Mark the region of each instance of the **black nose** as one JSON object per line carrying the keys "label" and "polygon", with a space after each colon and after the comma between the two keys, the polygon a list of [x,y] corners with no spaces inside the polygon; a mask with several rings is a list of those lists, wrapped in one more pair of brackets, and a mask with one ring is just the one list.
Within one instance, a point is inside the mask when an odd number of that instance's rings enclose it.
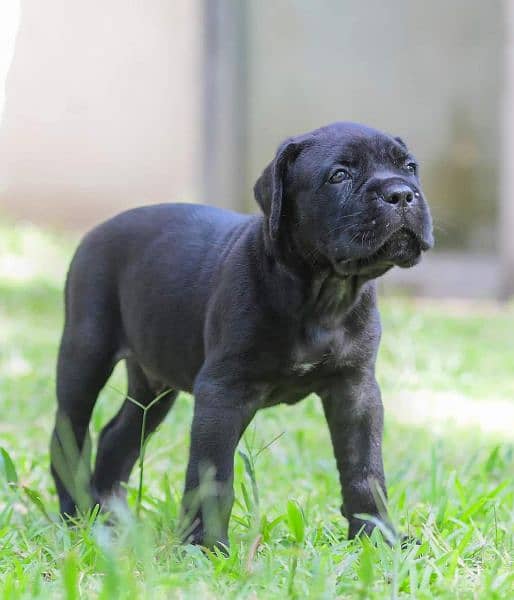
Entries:
{"label": "black nose", "polygon": [[383,198],[387,203],[395,205],[400,204],[408,204],[412,202],[414,198],[414,194],[411,188],[405,184],[401,183],[396,183],[387,187],[387,188],[384,192]]}

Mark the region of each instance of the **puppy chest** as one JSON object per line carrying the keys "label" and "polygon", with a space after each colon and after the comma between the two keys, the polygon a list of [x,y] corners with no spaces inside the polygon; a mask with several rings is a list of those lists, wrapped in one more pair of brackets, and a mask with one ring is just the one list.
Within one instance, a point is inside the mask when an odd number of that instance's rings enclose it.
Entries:
{"label": "puppy chest", "polygon": [[355,359],[354,352],[354,346],[343,328],[329,329],[319,326],[311,326],[306,328],[295,344],[291,354],[291,371],[297,375],[305,375],[314,371],[321,366],[326,367],[338,368],[352,365]]}

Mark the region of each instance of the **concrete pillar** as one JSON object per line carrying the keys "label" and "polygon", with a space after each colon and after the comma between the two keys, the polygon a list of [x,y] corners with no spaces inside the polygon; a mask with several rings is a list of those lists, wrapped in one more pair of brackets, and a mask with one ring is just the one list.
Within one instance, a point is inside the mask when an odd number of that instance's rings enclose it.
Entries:
{"label": "concrete pillar", "polygon": [[505,42],[504,65],[504,85],[500,128],[501,126],[502,147],[500,215],[499,230],[499,248],[501,260],[501,277],[500,298],[505,299],[514,296],[514,0],[504,0],[505,10]]}
{"label": "concrete pillar", "polygon": [[245,188],[247,116],[246,95],[247,44],[246,39],[246,2],[229,0],[203,0],[204,14],[204,78],[203,101],[203,160],[201,177],[203,183],[202,202],[239,210],[245,210],[245,198],[249,192]]}

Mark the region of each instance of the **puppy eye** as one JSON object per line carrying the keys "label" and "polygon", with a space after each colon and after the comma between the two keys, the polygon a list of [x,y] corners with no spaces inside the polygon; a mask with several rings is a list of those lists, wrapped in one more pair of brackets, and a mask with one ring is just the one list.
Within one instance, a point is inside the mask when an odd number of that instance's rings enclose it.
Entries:
{"label": "puppy eye", "polygon": [[412,162],[410,162],[405,165],[405,169],[410,173],[412,174],[416,174],[417,170],[417,166],[416,163]]}
{"label": "puppy eye", "polygon": [[351,179],[351,175],[347,170],[343,169],[337,169],[337,170],[333,172],[331,176],[329,178],[329,182],[333,184],[341,183],[342,181],[346,180]]}

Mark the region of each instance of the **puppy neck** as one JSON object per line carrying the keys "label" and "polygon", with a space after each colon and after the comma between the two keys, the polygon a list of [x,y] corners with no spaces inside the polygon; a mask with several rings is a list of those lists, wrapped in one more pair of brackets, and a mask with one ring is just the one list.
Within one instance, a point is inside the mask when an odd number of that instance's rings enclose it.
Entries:
{"label": "puppy neck", "polygon": [[294,236],[290,236],[284,231],[276,241],[270,238],[267,225],[262,218],[260,238],[263,250],[271,273],[275,273],[282,280],[277,282],[277,288],[287,293],[277,295],[284,303],[283,309],[289,312],[293,311],[303,319],[315,318],[330,322],[344,318],[357,304],[364,290],[369,287],[374,288],[369,276],[362,274],[353,274],[343,275],[336,273],[329,261],[320,256],[304,256],[295,245]]}
{"label": "puppy neck", "polygon": [[339,316],[342,318],[352,310],[359,300],[365,288],[368,280],[357,275],[350,275],[344,278],[339,276],[331,269],[324,272],[319,273],[317,277],[313,278],[310,291],[309,299],[305,306],[306,311],[314,315],[331,320],[335,317]]}

